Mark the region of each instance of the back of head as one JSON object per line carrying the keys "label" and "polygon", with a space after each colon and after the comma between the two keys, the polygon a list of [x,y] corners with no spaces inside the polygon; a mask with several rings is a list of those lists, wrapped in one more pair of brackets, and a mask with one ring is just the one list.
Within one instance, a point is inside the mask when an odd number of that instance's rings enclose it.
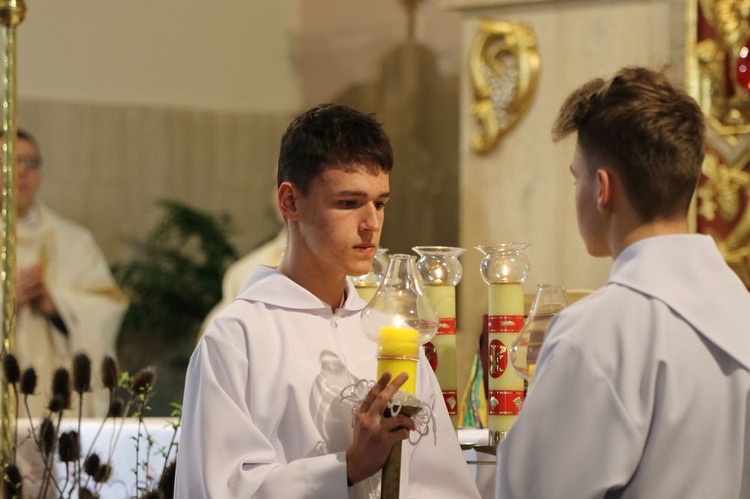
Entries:
{"label": "back of head", "polygon": [[703,114],[695,101],[683,91],[672,86],[664,75],[644,68],[630,67],[621,70],[610,80],[595,79],[585,84],[571,94],[563,105],[553,128],[553,139],[558,140],[574,132],[578,132],[578,144],[585,154],[591,169],[606,167],[618,174],[633,208],[644,222],[681,216],[686,213],[700,175],[704,154],[704,138],[705,130]]}
{"label": "back of head", "polygon": [[366,115],[346,106],[337,104],[322,104],[296,117],[289,125],[281,140],[277,177],[277,186],[286,181],[296,185],[303,193],[307,192],[311,181],[329,168],[349,169],[362,167],[373,173],[381,171],[389,172],[393,165],[393,154],[389,140],[382,128],[373,115]]}

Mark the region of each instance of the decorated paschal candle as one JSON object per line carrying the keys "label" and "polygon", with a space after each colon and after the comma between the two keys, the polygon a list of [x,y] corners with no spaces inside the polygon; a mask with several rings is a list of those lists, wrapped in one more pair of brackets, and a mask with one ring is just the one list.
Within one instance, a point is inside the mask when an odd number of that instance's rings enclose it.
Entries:
{"label": "decorated paschal candle", "polygon": [[378,248],[370,270],[367,274],[356,276],[349,276],[356,289],[358,294],[364,301],[369,302],[374,295],[385,273],[388,263],[387,248]]}
{"label": "decorated paschal candle", "polygon": [[456,310],[456,288],[462,277],[463,269],[458,259],[466,249],[443,246],[419,246],[412,248],[420,257],[417,262],[417,268],[424,282],[427,295],[439,318],[439,326],[436,336],[425,345],[425,352],[440,384],[444,400],[455,429],[458,423],[458,405],[456,361],[456,333],[457,329]]}
{"label": "decorated paschal candle", "polygon": [[511,368],[509,356],[510,350],[523,326],[524,320],[524,294],[523,285],[529,274],[529,261],[523,251],[529,244],[524,243],[495,244],[476,247],[485,254],[480,266],[481,276],[489,286],[488,307],[488,343],[486,364],[489,368],[486,374],[488,381],[488,424],[490,432],[490,445],[497,445],[510,429],[522,407],[524,399],[524,380]]}

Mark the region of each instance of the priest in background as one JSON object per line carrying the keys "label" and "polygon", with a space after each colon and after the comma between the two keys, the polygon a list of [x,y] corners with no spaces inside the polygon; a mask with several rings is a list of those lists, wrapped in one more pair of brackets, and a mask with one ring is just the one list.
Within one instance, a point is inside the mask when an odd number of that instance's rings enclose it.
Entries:
{"label": "priest in background", "polygon": [[[38,376],[37,395],[28,398],[31,412],[34,417],[44,416],[49,401],[54,371],[59,367],[69,367],[73,356],[82,352],[91,357],[93,373],[97,373],[102,359],[107,355],[114,356],[117,336],[128,302],[125,296],[117,287],[104,256],[88,230],[62,217],[36,199],[43,180],[41,155],[37,142],[27,131],[19,130],[17,145],[17,206],[18,212],[16,256],[17,262],[16,292],[17,296],[16,345],[15,353],[22,369],[33,366]],[[83,416],[105,416],[108,410],[108,396],[106,390],[96,390],[84,397]]]}

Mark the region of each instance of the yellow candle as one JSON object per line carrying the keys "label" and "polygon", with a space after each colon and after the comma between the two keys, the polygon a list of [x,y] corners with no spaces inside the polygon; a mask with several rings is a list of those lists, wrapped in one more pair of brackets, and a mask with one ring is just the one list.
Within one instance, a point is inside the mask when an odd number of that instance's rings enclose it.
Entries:
{"label": "yellow candle", "polygon": [[[458,425],[458,408],[456,358],[456,287],[449,285],[426,285],[425,289],[429,300],[438,315],[440,324],[436,336],[424,346],[441,388],[443,397],[454,427]],[[435,349],[430,356],[429,349]]]}
{"label": "yellow candle", "polygon": [[402,372],[406,372],[410,376],[400,389],[408,392],[414,396],[416,392],[416,372],[419,344],[418,331],[414,329],[390,326],[380,328],[379,335],[378,366],[378,380],[386,370],[390,372],[394,378]]}
{"label": "yellow candle", "polygon": [[490,284],[489,295],[489,330],[488,389],[489,430],[499,432],[509,431],[520,409],[524,399],[524,381],[515,372],[510,364],[509,350],[523,326],[524,302],[523,286],[519,283]]}

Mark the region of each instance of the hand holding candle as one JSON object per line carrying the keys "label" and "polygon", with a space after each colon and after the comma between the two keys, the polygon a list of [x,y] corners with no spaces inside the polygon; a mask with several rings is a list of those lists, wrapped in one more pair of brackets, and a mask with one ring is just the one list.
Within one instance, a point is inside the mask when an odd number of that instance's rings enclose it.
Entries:
{"label": "hand holding candle", "polygon": [[347,472],[347,477],[352,483],[356,483],[374,474],[382,468],[393,446],[399,442],[409,437],[409,432],[414,429],[415,424],[408,416],[401,414],[394,417],[384,417],[388,403],[393,396],[403,385],[406,376],[402,374],[392,377],[389,373],[379,377],[378,381],[365,398],[355,416],[354,425],[354,437],[352,443],[346,452]]}

